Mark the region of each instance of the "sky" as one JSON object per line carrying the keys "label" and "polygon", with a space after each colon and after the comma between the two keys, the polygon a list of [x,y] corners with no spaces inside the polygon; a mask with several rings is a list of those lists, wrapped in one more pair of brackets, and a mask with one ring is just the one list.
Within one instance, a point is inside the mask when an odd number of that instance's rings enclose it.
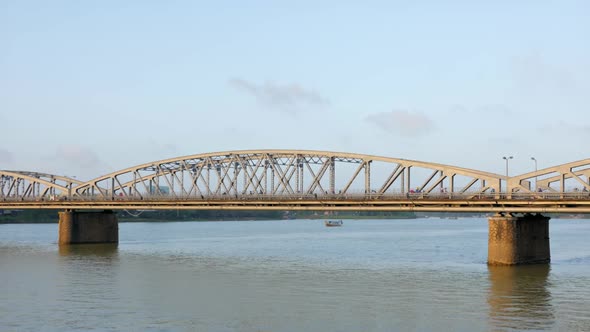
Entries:
{"label": "sky", "polygon": [[248,149],[303,149],[351,152],[442,163],[504,174],[504,156],[515,156],[510,162],[510,175],[534,171],[533,156],[537,159],[539,169],[590,157],[590,2],[582,1],[222,1],[0,1],[0,169],[39,171],[87,179],[150,161],[208,152]]}

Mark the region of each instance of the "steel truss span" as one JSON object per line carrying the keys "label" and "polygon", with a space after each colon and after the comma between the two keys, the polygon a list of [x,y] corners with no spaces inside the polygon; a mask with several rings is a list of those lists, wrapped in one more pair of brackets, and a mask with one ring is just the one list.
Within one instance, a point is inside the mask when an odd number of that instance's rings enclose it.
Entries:
{"label": "steel truss span", "polygon": [[[354,154],[316,151],[265,150],[235,151],[188,156],[139,165],[103,176],[76,187],[74,195],[83,196],[144,198],[152,196],[165,196],[177,198],[211,198],[228,196],[239,197],[258,195],[277,197],[297,195],[330,195],[343,196],[362,193],[371,194],[406,193],[414,192],[433,193],[445,188],[451,193],[484,192],[499,189],[500,176],[494,174],[445,165],[400,159]],[[458,177],[463,177],[465,181],[457,181]]]}
{"label": "steel truss span", "polygon": [[73,188],[83,184],[81,181],[68,177],[44,173],[24,171],[16,171],[0,170],[0,198],[6,199],[27,200],[47,199],[61,197],[71,197],[73,192]]}
{"label": "steel truss span", "polygon": [[[85,182],[62,176],[34,172],[0,171],[0,208],[149,208],[212,209],[341,209],[448,211],[459,209],[463,211],[495,211],[509,207],[533,212],[570,211],[574,205],[576,209],[586,208],[584,191],[589,189],[590,159],[562,165],[510,178],[497,174],[442,164],[361,154],[300,150],[243,150],[192,155],[148,163],[128,168]],[[565,191],[574,184],[581,189],[573,194]]]}

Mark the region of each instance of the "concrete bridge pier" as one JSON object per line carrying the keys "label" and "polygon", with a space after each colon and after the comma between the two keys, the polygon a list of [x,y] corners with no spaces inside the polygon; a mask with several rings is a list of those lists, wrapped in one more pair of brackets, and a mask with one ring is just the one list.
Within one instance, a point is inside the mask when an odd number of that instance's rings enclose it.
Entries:
{"label": "concrete bridge pier", "polygon": [[495,265],[541,264],[550,262],[549,221],[550,218],[537,214],[536,215],[528,214],[521,217],[516,217],[509,214],[503,215],[498,214],[488,219],[489,227],[488,250],[488,265]]}
{"label": "concrete bridge pier", "polygon": [[58,241],[59,245],[99,243],[118,243],[118,221],[116,215],[113,211],[108,210],[100,212],[82,212],[67,210],[59,213],[59,232]]}

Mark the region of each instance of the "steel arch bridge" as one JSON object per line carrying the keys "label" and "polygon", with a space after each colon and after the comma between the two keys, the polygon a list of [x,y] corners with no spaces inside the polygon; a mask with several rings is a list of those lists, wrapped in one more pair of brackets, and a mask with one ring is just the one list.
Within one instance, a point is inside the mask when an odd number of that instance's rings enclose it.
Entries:
{"label": "steel arch bridge", "polygon": [[[156,161],[123,169],[85,182],[62,176],[34,172],[0,171],[0,208],[105,208],[112,209],[135,208],[188,209],[340,209],[454,211],[525,211],[529,212],[568,211],[590,211],[590,202],[583,192],[590,189],[590,158],[512,177],[471,169],[428,162],[351,153],[303,150],[242,150],[199,154]],[[578,192],[567,192],[571,186],[579,188]]]}

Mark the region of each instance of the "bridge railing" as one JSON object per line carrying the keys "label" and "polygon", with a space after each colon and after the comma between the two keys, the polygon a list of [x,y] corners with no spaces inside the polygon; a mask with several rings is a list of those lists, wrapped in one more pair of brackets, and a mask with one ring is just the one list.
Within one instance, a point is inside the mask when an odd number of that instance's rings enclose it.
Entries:
{"label": "bridge railing", "polygon": [[281,194],[275,195],[254,193],[238,194],[206,195],[179,196],[171,194],[163,195],[153,194],[131,195],[117,195],[106,197],[98,195],[76,196],[53,196],[48,198],[22,197],[16,197],[10,196],[0,197],[0,201],[44,202],[63,201],[89,202],[96,201],[237,201],[294,201],[298,200],[311,201],[349,200],[356,201],[392,201],[449,200],[466,200],[470,201],[485,200],[584,200],[590,200],[590,193],[582,191],[576,192],[547,192],[525,193],[479,193],[475,192],[455,193],[422,193],[418,192],[408,193],[360,193],[332,194],[328,193],[302,194]]}

